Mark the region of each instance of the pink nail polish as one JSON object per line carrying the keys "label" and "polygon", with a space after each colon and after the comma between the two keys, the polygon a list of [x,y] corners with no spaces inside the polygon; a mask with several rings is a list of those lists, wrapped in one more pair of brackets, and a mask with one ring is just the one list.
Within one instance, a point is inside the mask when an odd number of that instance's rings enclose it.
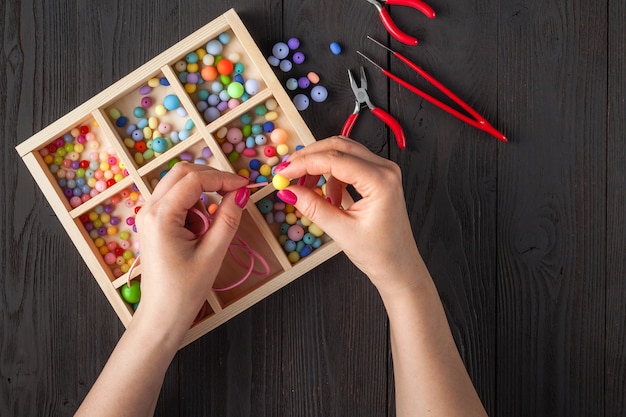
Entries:
{"label": "pink nail polish", "polygon": [[275,172],[278,172],[290,165],[290,163],[289,161],[286,161],[279,163],[274,169]]}
{"label": "pink nail polish", "polygon": [[305,175],[301,177],[298,180],[297,185],[299,186],[303,186],[306,180],[307,176]]}
{"label": "pink nail polish", "polygon": [[297,196],[291,191],[287,189],[284,189],[277,192],[277,197],[281,199],[284,203],[292,205],[296,204],[297,200]]}
{"label": "pink nail polish", "polygon": [[243,209],[246,205],[250,197],[251,193],[250,189],[248,188],[244,187],[239,189],[238,190],[235,197],[235,201],[238,206]]}

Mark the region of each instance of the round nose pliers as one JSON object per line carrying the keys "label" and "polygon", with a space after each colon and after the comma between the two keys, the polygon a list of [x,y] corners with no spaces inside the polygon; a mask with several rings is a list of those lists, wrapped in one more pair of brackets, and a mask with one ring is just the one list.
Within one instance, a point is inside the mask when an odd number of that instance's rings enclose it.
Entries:
{"label": "round nose pliers", "polygon": [[366,0],[377,8],[381,20],[389,33],[400,42],[413,46],[418,44],[418,40],[402,31],[395,23],[392,19],[388,11],[382,4],[406,6],[411,7],[421,12],[429,18],[435,18],[435,12],[428,4],[421,0],[381,0],[380,2],[375,0]]}
{"label": "round nose pliers", "polygon": [[373,105],[370,100],[367,91],[367,81],[364,68],[360,68],[361,81],[360,86],[358,86],[350,70],[348,70],[350,85],[356,98],[354,111],[347,119],[344,124],[341,131],[341,136],[349,137],[352,129],[354,126],[361,110],[364,104],[371,110],[369,111],[382,121],[391,129],[395,136],[399,149],[405,149],[406,145],[406,140],[404,132],[398,121],[388,113],[382,109]]}

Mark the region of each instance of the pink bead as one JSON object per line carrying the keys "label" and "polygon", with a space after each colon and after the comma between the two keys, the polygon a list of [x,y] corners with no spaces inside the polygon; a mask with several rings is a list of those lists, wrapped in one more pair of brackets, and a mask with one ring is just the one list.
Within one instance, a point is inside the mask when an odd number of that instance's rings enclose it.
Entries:
{"label": "pink bead", "polygon": [[230,154],[234,149],[234,147],[232,143],[228,142],[224,142],[221,146],[222,149],[225,154]]}
{"label": "pink bead", "polygon": [[107,243],[107,247],[110,251],[114,251],[117,247],[117,243],[115,241],[111,241]]}
{"label": "pink bead", "polygon": [[85,144],[87,141],[86,137],[85,136],[81,134],[76,139],[77,142],[81,144]]}
{"label": "pink bead", "polygon": [[243,150],[242,154],[247,157],[255,157],[257,153],[255,149],[253,148],[247,148]]}
{"label": "pink bead", "polygon": [[80,197],[75,196],[71,198],[69,202],[71,207],[74,208],[78,207],[82,202]]}
{"label": "pink bead", "polygon": [[92,197],[94,197],[98,195],[99,194],[99,190],[98,192],[95,188],[91,190],[89,194]]}
{"label": "pink bead", "polygon": [[134,206],[135,204],[135,202],[129,199],[126,199],[124,203],[124,205],[128,208],[130,208]]}
{"label": "pink bead", "polygon": [[228,100],[228,107],[229,109],[233,109],[239,105],[240,103],[238,99],[230,98],[232,99]]}
{"label": "pink bead", "polygon": [[69,159],[64,159],[62,162],[61,166],[65,168],[70,168],[71,166],[71,162],[73,162]]}
{"label": "pink bead", "polygon": [[158,131],[162,134],[166,134],[170,132],[171,130],[171,126],[169,123],[163,122],[158,125]]}
{"label": "pink bead", "polygon": [[229,129],[228,129],[226,137],[228,142],[229,142],[234,145],[240,143],[243,139],[243,134],[240,128],[231,128]]}
{"label": "pink bead", "polygon": [[130,248],[130,241],[126,240],[122,240],[119,244],[120,247],[125,250]]}
{"label": "pink bead", "polygon": [[152,103],[152,99],[150,97],[146,96],[141,99],[141,105],[143,108],[147,108],[151,107]]}
{"label": "pink bead", "polygon": [[40,155],[40,156],[44,157],[48,155],[49,154],[49,150],[47,148],[43,148],[39,151]]}
{"label": "pink bead", "polygon": [[110,158],[109,156],[108,162],[110,166],[114,166],[117,165],[117,159],[115,157],[111,156]]}
{"label": "pink bead", "polygon": [[126,224],[130,226],[134,225],[135,223],[135,219],[132,217],[128,217],[126,220]]}
{"label": "pink bead", "polygon": [[98,169],[94,173],[94,177],[99,180],[100,178],[101,180],[104,175],[103,171],[102,171]]}
{"label": "pink bead", "polygon": [[66,174],[65,178],[69,180],[73,179],[77,176],[76,175],[74,171],[67,171]]}
{"label": "pink bead", "polygon": [[96,152],[91,152],[89,155],[89,159],[92,161],[97,161],[99,156],[100,155]]}
{"label": "pink bead", "polygon": [[114,253],[110,252],[104,256],[104,261],[109,265],[111,265],[115,263],[116,259],[116,257]]}
{"label": "pink bead", "polygon": [[82,194],[80,198],[83,203],[91,199],[93,197],[89,194]]}
{"label": "pink bead", "polygon": [[289,238],[290,239],[296,242],[300,241],[303,238],[304,234],[304,230],[301,226],[295,225],[290,226],[287,234]]}
{"label": "pink bead", "polygon": [[95,191],[101,192],[105,191],[107,188],[106,182],[101,180],[99,181],[97,181],[94,188],[97,190]]}
{"label": "pink bead", "polygon": [[244,141],[237,143],[235,147],[235,151],[236,151],[241,154],[245,149],[247,149],[245,145],[246,145]]}

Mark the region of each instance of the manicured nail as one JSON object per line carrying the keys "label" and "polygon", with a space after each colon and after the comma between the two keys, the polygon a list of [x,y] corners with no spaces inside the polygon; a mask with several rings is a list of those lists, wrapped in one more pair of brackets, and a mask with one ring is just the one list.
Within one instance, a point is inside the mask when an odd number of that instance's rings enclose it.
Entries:
{"label": "manicured nail", "polygon": [[306,181],[307,177],[307,175],[303,175],[305,176],[301,176],[298,180],[297,185],[299,186],[303,186]]}
{"label": "manicured nail", "polygon": [[291,162],[287,161],[284,161],[275,166],[274,171],[277,172],[278,172],[290,165]]}
{"label": "manicured nail", "polygon": [[239,176],[247,180],[250,180],[250,178],[246,176],[241,174],[236,174]]}
{"label": "manicured nail", "polygon": [[281,200],[286,204],[295,205],[297,201],[297,196],[291,191],[287,189],[283,189],[283,190],[278,191],[276,195]]}
{"label": "manicured nail", "polygon": [[250,189],[245,187],[243,187],[239,189],[238,190],[235,197],[235,201],[238,206],[243,209],[246,205],[250,197],[251,193]]}

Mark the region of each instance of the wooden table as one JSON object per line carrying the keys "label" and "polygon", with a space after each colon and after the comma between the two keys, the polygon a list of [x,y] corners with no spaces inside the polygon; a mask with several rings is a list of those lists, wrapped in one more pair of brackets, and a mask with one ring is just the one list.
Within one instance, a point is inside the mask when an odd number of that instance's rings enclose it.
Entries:
{"label": "wooden table", "polygon": [[[430,21],[417,11],[397,6],[390,9],[396,24],[422,41],[418,47],[405,47],[389,37],[372,6],[363,1],[222,1],[74,2],[8,1],[3,5],[0,91],[3,126],[2,236],[0,416],[71,416],[85,396],[124,330],[13,147],[231,7],[236,9],[263,52],[269,53],[275,42],[299,36],[307,59],[301,68],[318,72],[331,97],[323,104],[314,103],[302,114],[317,138],[336,134],[354,105],[345,70],[367,66],[371,99],[398,119],[408,135],[408,148],[401,152],[384,124],[369,114],[361,115],[352,137],[402,166],[407,205],[418,245],[437,284],[462,356],[490,416],[626,416],[626,145],[623,140],[626,129],[626,5],[621,1],[592,2],[577,0],[430,1],[438,16]],[[167,374],[156,414],[160,416],[377,416],[394,414],[393,375],[385,311],[373,286],[343,255],[339,255],[180,351]],[[366,40],[368,34],[406,54],[472,105],[511,139],[506,145],[457,120],[387,80],[355,54],[360,49],[402,76],[424,86],[405,67]],[[334,40],[344,46],[342,55],[331,55],[328,46]]]}

